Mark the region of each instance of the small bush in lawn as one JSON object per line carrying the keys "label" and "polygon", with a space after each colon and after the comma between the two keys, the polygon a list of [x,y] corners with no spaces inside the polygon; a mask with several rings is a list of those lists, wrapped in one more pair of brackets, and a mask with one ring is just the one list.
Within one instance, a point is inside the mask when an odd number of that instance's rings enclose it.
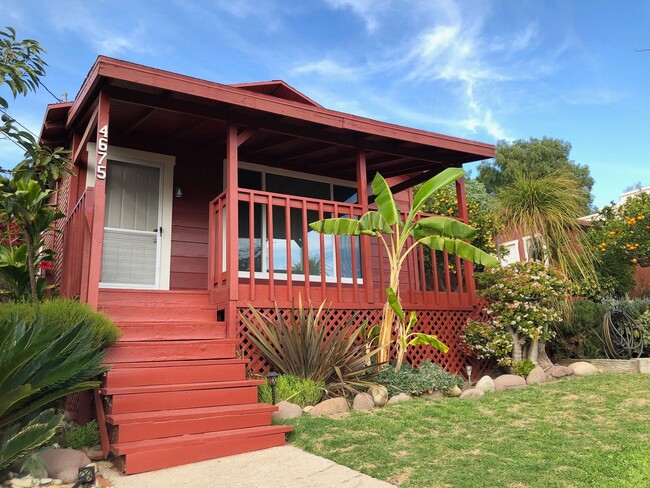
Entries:
{"label": "small bush in lawn", "polygon": [[100,437],[97,422],[93,420],[84,426],[82,426],[75,424],[68,424],[64,429],[60,442],[61,446],[65,448],[78,449],[85,447],[91,447],[100,443]]}
{"label": "small bush in lawn", "polygon": [[531,361],[527,359],[518,362],[514,364],[514,373],[525,378],[535,367],[535,364]]}
{"label": "small bush in lawn", "polygon": [[463,382],[462,378],[456,376],[446,371],[440,366],[429,361],[424,361],[419,368],[414,368],[408,365],[404,364],[398,373],[393,366],[384,366],[376,379],[376,382],[385,386],[388,390],[390,396],[401,393],[405,393],[416,396],[430,391],[439,390],[446,391],[450,390],[455,386],[460,386]]}
{"label": "small bush in lawn", "polygon": [[[317,404],[320,400],[325,390],[325,381],[319,381],[318,382],[308,379],[304,379],[291,375],[279,375],[276,380],[276,403],[282,401],[286,401],[297,404],[303,407]],[[272,392],[271,387],[267,384],[259,385],[259,398],[262,403],[272,403]]]}
{"label": "small bush in lawn", "polygon": [[108,318],[103,314],[92,311],[88,305],[73,300],[63,299],[53,299],[42,302],[22,303],[6,303],[0,305],[0,321],[7,321],[14,315],[27,322],[33,321],[37,316],[42,319],[44,327],[58,328],[61,332],[68,330],[80,322],[84,322],[85,326],[90,328],[93,340],[93,345],[105,348],[116,342],[120,335],[119,328]]}

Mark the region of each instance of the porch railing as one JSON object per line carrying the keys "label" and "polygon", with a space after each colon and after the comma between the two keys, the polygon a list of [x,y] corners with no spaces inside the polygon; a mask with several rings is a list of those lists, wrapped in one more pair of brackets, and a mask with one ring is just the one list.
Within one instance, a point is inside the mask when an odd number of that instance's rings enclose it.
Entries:
{"label": "porch railing", "polygon": [[67,218],[64,227],[63,268],[61,286],[61,296],[72,298],[79,297],[83,302],[87,301],[92,227],[92,218],[95,200],[94,195],[94,188],[88,187],[81,196]]}
{"label": "porch railing", "polygon": [[[238,302],[265,304],[290,301],[299,294],[316,302],[325,300],[338,304],[365,304],[379,307],[385,300],[385,291],[389,281],[389,266],[385,250],[376,240],[366,236],[328,236],[316,233],[309,228],[309,223],[325,218],[359,218],[363,213],[362,205],[245,189],[237,189],[238,215],[238,235],[236,240],[227,236],[227,190],[210,203],[209,283],[211,290],[218,291],[233,284],[228,281],[237,278]],[[418,247],[405,261],[400,279],[400,293],[405,306],[424,308],[443,308],[470,307],[474,300],[471,263],[467,263],[446,253]],[[228,273],[226,266],[227,246],[232,246],[238,257],[238,273]]]}

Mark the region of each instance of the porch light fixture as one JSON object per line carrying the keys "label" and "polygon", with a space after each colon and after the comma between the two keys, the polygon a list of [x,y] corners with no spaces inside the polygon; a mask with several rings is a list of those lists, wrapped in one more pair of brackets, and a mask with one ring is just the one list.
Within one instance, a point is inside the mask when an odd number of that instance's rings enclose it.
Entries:
{"label": "porch light fixture", "polygon": [[174,193],[175,197],[178,198],[182,198],[183,196],[183,191],[181,187],[179,186],[175,188]]}
{"label": "porch light fixture", "polygon": [[268,383],[271,388],[272,398],[272,404],[275,405],[276,401],[276,382],[277,378],[279,375],[277,372],[271,371],[266,376]]}
{"label": "porch light fixture", "polygon": [[466,370],[468,377],[469,385],[470,389],[472,384],[471,380],[472,366],[470,365],[466,365]]}

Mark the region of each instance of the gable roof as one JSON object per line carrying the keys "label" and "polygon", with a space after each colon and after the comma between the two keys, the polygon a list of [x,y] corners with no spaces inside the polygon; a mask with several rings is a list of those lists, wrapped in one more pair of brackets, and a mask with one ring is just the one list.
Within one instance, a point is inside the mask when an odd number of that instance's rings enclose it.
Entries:
{"label": "gable roof", "polygon": [[271,81],[257,82],[234,84],[228,85],[230,86],[268,95],[309,105],[322,108],[322,106],[288,84],[281,80],[273,80]]}

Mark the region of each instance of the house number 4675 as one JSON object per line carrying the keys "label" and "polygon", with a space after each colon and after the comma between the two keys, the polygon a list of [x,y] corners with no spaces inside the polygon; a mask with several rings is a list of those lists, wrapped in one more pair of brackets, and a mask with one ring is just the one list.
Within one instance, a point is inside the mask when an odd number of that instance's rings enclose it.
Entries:
{"label": "house number 4675", "polygon": [[100,136],[97,142],[97,151],[98,159],[96,167],[96,174],[98,179],[104,180],[106,177],[106,166],[108,146],[108,126],[107,124],[100,128],[98,132]]}

